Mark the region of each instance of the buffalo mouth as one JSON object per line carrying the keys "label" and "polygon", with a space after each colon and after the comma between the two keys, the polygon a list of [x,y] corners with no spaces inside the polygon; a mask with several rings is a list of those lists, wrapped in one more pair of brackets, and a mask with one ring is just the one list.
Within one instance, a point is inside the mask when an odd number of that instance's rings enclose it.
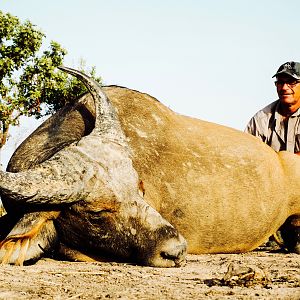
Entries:
{"label": "buffalo mouth", "polygon": [[145,263],[147,265],[157,267],[179,267],[185,264],[186,260],[187,248],[187,244],[184,238],[180,235],[164,241],[157,246],[152,256],[148,257]]}
{"label": "buffalo mouth", "polygon": [[163,251],[160,255],[163,260],[174,262],[175,266],[175,267],[179,267],[185,264],[186,260],[186,246],[183,245],[183,246],[177,249],[176,253],[172,254],[168,252]]}
{"label": "buffalo mouth", "polygon": [[180,235],[174,227],[165,225],[160,228],[149,234],[144,233],[143,242],[138,243],[136,251],[133,251],[131,257],[138,263],[145,266],[158,267],[179,267],[185,264],[186,260],[187,248],[187,243],[185,239]]}

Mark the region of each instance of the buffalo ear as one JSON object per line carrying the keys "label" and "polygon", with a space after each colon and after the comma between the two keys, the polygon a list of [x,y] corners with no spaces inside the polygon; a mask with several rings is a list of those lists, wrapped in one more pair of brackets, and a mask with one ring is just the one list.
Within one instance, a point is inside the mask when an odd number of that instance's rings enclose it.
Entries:
{"label": "buffalo ear", "polygon": [[57,233],[53,221],[55,219],[59,216],[60,212],[58,211],[46,211],[42,212],[37,212],[27,213],[22,217],[18,221],[6,237],[0,244],[0,261],[2,264],[11,263],[9,264],[23,265],[24,262],[35,261],[38,259],[51,249],[53,249],[57,241]]}

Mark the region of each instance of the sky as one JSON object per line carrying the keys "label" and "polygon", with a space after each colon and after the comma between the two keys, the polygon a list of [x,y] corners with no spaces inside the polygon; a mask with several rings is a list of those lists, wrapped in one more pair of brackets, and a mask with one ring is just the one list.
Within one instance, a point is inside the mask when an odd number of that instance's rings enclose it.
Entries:
{"label": "sky", "polygon": [[[300,61],[300,41],[298,37],[300,0],[294,0],[184,0],[105,0],[0,0],[0,10],[18,17],[22,21],[29,20],[46,34],[44,45],[49,45],[51,39],[61,44],[68,52],[64,62],[66,66],[77,67],[81,58],[85,61],[87,66],[96,66],[97,75],[102,77],[104,84],[116,84],[150,94],[176,112],[242,130],[255,112],[277,99],[273,76],[281,64],[288,61]],[[9,140],[1,153],[1,161],[5,165],[11,153],[18,143],[37,126],[36,120],[22,120],[21,127],[11,129]]]}

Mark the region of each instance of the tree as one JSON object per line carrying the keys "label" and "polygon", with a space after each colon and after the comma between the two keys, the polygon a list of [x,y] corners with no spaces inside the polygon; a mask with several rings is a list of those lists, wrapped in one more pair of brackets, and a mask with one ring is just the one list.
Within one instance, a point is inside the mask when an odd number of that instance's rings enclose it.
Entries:
{"label": "tree", "polygon": [[[20,116],[34,116],[38,118],[46,114],[52,113],[67,103],[75,100],[82,94],[86,92],[86,88],[77,79],[57,70],[56,67],[62,64],[67,51],[60,46],[57,42],[52,41],[46,50],[42,51],[41,49],[45,35],[28,20],[22,23],[18,18],[9,14],[5,14],[0,10],[0,149],[5,143],[7,139],[9,127],[12,125],[18,125]],[[100,83],[102,78],[97,78],[95,74],[95,66],[88,70],[84,70],[85,65],[81,62],[79,69],[89,74]]]}

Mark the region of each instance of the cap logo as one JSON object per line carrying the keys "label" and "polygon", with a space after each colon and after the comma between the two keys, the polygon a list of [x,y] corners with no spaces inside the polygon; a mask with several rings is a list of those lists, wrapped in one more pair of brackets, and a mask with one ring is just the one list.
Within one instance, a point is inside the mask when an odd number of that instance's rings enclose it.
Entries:
{"label": "cap logo", "polygon": [[285,69],[290,70],[293,74],[295,72],[294,68],[295,64],[294,62],[287,62],[284,66]]}

